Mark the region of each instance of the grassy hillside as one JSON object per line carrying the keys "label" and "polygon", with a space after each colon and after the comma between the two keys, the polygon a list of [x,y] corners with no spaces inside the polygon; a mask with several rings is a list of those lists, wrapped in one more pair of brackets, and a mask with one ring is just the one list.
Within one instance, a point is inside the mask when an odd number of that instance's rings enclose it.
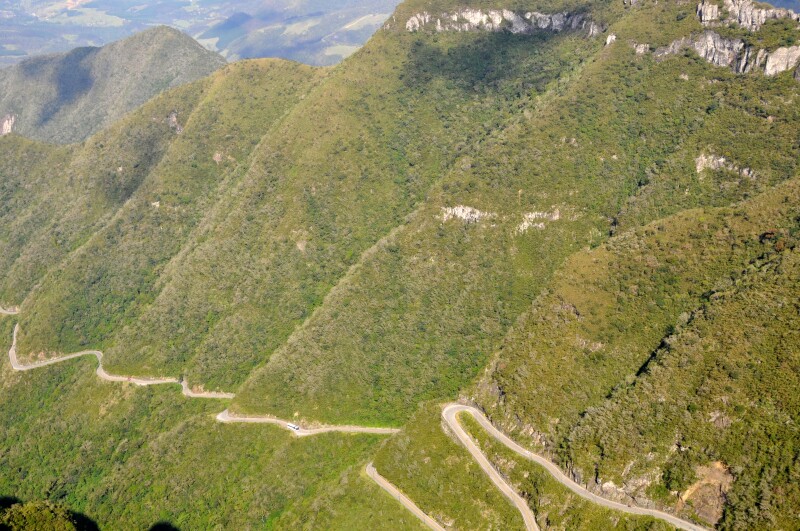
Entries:
{"label": "grassy hillside", "polygon": [[0,236],[4,251],[0,257],[4,272],[0,286],[0,299],[9,304],[19,304],[50,268],[60,263],[71,253],[87,242],[94,233],[107,224],[160,162],[176,133],[168,124],[170,113],[175,109],[191,110],[197,105],[208,82],[204,81],[170,92],[146,105],[138,112],[125,118],[107,130],[93,137],[81,146],[58,147],[45,145],[13,135],[0,138],[0,173],[2,180]]}
{"label": "grassy hillside", "polygon": [[[35,376],[4,373],[0,422],[11,427],[0,453],[10,470],[48,469],[11,476],[6,489],[23,499],[66,499],[71,509],[144,527],[155,515],[188,527],[364,528],[418,525],[363,475],[362,465],[373,457],[379,471],[443,524],[472,529],[520,527],[521,517],[442,428],[438,404],[460,397],[478,402],[499,426],[523,444],[548,454],[580,482],[605,495],[667,509],[721,527],[787,527],[799,503],[791,481],[796,473],[792,360],[798,190],[799,85],[791,73],[738,75],[710,64],[691,51],[659,58],[632,45],[662,46],[703,29],[690,6],[677,2],[473,2],[472,7],[581,13],[601,34],[590,36],[588,26],[562,32],[406,31],[405,21],[422,10],[437,15],[459,8],[451,2],[412,0],[359,52],[333,70],[273,61],[237,62],[202,80],[167,92],[81,146],[43,146],[13,136],[0,141],[3,213],[0,259],[7,272],[0,303],[21,304],[19,350],[25,360],[47,353],[101,348],[109,371],[122,374],[186,376],[194,385],[237,392],[231,410],[315,422],[403,426],[383,447],[378,438],[330,436],[298,441],[268,427],[219,426],[211,419],[224,405],[186,402],[173,390],[136,390],[89,383],[91,364],[85,360]],[[623,517],[572,498],[533,465],[520,462],[470,428],[495,463],[528,498],[541,524],[558,528],[660,528],[656,521]],[[128,407],[94,427],[78,404],[104,409],[105,393],[126,393]],[[83,456],[75,469],[56,450],[59,440]],[[237,481],[241,498],[222,489],[226,473]],[[49,489],[46,477],[75,479],[61,490]],[[752,334],[733,330],[739,321],[756,328]],[[87,439],[107,453],[80,450]],[[34,463],[32,444],[47,458]],[[134,442],[114,453],[124,436]]]}
{"label": "grassy hillside", "polygon": [[[99,382],[93,373],[94,361],[84,359],[38,372],[15,374],[5,362],[0,372],[0,413],[5,427],[0,436],[0,469],[0,493],[22,499],[48,498],[91,517],[103,529],[145,529],[161,520],[182,528],[269,528],[285,511],[338,488],[357,475],[382,438],[378,436],[336,434],[300,439],[274,427],[219,424],[213,418],[225,405],[219,401],[190,400],[181,396],[177,386],[147,388]],[[369,518],[378,514],[394,528],[417,529],[415,520],[373,483],[365,483],[351,519]],[[3,323],[3,338],[11,323],[7,318]]]}
{"label": "grassy hillside", "polygon": [[82,141],[92,134],[108,127],[121,117],[163,91],[204,77],[226,64],[220,55],[206,50],[190,37],[177,30],[161,26],[99,48],[93,47],[77,48],[67,53],[33,57],[13,66],[0,70],[0,117],[15,116],[13,131],[26,137],[54,143],[70,143]]}
{"label": "grassy hillside", "polygon": [[[727,204],[759,192],[792,175],[798,162],[792,142],[800,126],[795,107],[781,97],[798,91],[794,80],[742,79],[689,56],[661,62],[636,55],[628,44],[592,48],[583,36],[528,36],[458,36],[461,42],[473,39],[502,54],[486,54],[485,71],[466,59],[481,56],[477,44],[449,53],[430,74],[433,79],[464,75],[465,67],[472,66],[482,76],[469,84],[506,98],[517,110],[503,117],[480,145],[465,150],[410,219],[367,255],[341,280],[322,306],[249,380],[233,406],[246,411],[271,411],[335,422],[403,423],[422,401],[452,398],[479,372],[511,326],[528,308],[566,257],[582,248],[596,246],[613,231],[641,224],[690,206]],[[696,173],[694,159],[704,152],[723,153],[742,166],[752,162],[756,180],[722,171]],[[648,24],[642,17],[652,16],[651,28],[679,12],[680,5],[650,7],[651,13],[631,12],[619,21],[620,32],[635,25],[642,34]],[[466,205],[489,215],[475,223],[443,218],[444,208]],[[746,106],[753,94],[760,94],[778,120],[767,121]],[[576,68],[558,73],[562,81],[542,78],[549,65],[558,63],[557,51]],[[420,36],[434,50],[448,44],[448,35]],[[771,148],[778,154],[757,164],[752,156]],[[721,91],[732,92],[725,104],[710,112]],[[734,121],[748,134],[724,133]],[[527,215],[534,217],[524,234],[519,229]],[[673,187],[683,183],[679,198]]]}
{"label": "grassy hillside", "polygon": [[[290,63],[262,60],[234,65],[205,80],[182,89],[198,94],[197,105],[180,107],[177,118],[184,128],[179,136],[166,122],[161,126],[171,133],[171,141],[162,157],[105,225],[46,277],[24,306],[41,304],[41,311],[32,308],[22,327],[25,337],[42,338],[41,342],[21,352],[45,350],[59,334],[65,336],[65,351],[98,342],[98,336],[120,331],[131,317],[155,298],[153,285],[221,193],[242,176],[253,148],[258,143],[264,128],[283,117],[287,108],[304,96],[304,91],[325,74],[303,66]],[[146,107],[134,115],[137,124],[149,125],[153,116]],[[252,84],[259,88],[246,93],[244,89]],[[173,96],[171,92],[153,103]]]}

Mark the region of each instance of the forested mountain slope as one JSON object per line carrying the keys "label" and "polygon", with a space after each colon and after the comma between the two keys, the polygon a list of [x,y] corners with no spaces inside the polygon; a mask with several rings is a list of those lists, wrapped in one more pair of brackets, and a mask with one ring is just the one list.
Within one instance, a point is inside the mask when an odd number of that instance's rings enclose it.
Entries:
{"label": "forested mountain slope", "polygon": [[0,70],[0,133],[16,132],[25,137],[55,143],[79,142],[109,126],[124,115],[165,90],[205,77],[225,64],[224,57],[205,49],[190,37],[175,29],[160,26],[105,46],[77,48],[67,53],[37,56]]}
{"label": "forested mountain slope", "polygon": [[[196,387],[234,392],[233,414],[274,415],[308,425],[316,422],[404,427],[383,446],[375,435],[341,434],[288,442],[272,427],[216,425],[209,415],[223,405],[187,405],[167,391],[111,388],[91,380],[86,360],[25,377],[3,369],[0,422],[12,427],[2,441],[1,465],[17,471],[3,485],[27,498],[65,498],[85,513],[141,525],[158,512],[198,525],[349,528],[417,524],[358,471],[373,456],[378,470],[441,524],[460,529],[521,526],[520,516],[441,427],[439,404],[461,397],[482,407],[499,426],[525,446],[547,453],[581,483],[609,497],[663,508],[707,524],[788,528],[797,509],[795,407],[789,392],[795,379],[796,253],[800,120],[794,18],[745,3],[719,10],[675,2],[471,2],[408,0],[360,52],[332,70],[275,61],[237,62],[202,80],[165,93],[80,146],[48,147],[11,135],[0,140],[2,282],[0,306],[20,306],[18,354],[26,361],[84,349],[103,349],[105,368],[117,374],[185,377]],[[529,502],[542,528],[650,527],[663,524],[594,507],[469,429]],[[225,470],[233,469],[247,498],[240,504],[224,503]],[[287,468],[298,475],[263,502],[249,485],[278,485]],[[59,491],[27,478],[43,467],[66,481]],[[55,450],[58,439],[83,456],[77,469]],[[303,455],[326,455],[327,473],[304,462]],[[206,478],[198,500],[189,495],[195,473]],[[255,452],[246,446],[261,431],[270,435]],[[745,323],[757,331],[737,337],[732,323]],[[34,445],[48,457],[33,468]]]}

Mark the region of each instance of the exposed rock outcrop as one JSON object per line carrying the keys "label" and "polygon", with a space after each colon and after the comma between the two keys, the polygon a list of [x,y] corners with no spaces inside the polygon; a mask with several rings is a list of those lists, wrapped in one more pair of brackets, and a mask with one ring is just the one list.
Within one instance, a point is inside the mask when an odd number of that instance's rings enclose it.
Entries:
{"label": "exposed rock outcrop", "polygon": [[726,16],[722,18],[723,13],[717,4],[704,0],[697,6],[697,15],[701,23],[708,26],[716,25],[722,22],[730,24],[735,23],[742,27],[751,31],[758,31],[763,24],[772,19],[789,18],[796,21],[800,21],[800,15],[788,9],[760,7],[755,6],[751,0],[725,0],[723,5]]}
{"label": "exposed rock outcrop", "polygon": [[606,40],[606,46],[608,46],[615,42],[616,40],[616,35],[614,34],[609,34]]}
{"label": "exposed rock outcrop", "polygon": [[697,173],[701,174],[705,169],[716,170],[724,169],[738,174],[743,177],[752,178],[756,176],[751,168],[740,168],[726,159],[725,157],[706,153],[703,153],[695,159]]}
{"label": "exposed rock outcrop", "polygon": [[684,49],[689,48],[693,49],[703,58],[710,63],[719,66],[734,67],[737,59],[745,47],[744,42],[738,39],[729,39],[711,31],[706,31],[702,34],[694,37],[685,37],[675,41],[668,46],[657,49],[654,55],[661,57],[680,53]]}
{"label": "exposed rock outcrop", "polygon": [[455,31],[459,32],[480,31],[495,32],[506,31],[519,34],[530,33],[537,30],[559,32],[567,30],[576,30],[585,29],[591,37],[601,33],[602,29],[583,14],[566,12],[551,14],[545,14],[537,12],[518,13],[508,10],[484,10],[465,8],[451,13],[444,13],[434,16],[427,12],[418,13],[410,17],[406,24],[406,30],[412,32],[419,31],[432,26],[439,32],[446,31]]}
{"label": "exposed rock outcrop", "polygon": [[555,209],[551,212],[531,212],[523,214],[523,221],[516,227],[515,232],[517,234],[523,234],[532,228],[543,230],[545,227],[545,221],[556,221],[560,219],[561,215],[559,209]]}
{"label": "exposed rock outcrop", "polygon": [[657,49],[655,53],[657,58],[680,53],[683,49],[690,48],[696,51],[700,56],[713,65],[723,67],[729,67],[737,73],[747,73],[763,69],[765,74],[770,76],[795,68],[800,62],[800,46],[780,48],[770,53],[763,49],[758,49],[751,46],[746,46],[743,40],[723,37],[715,32],[708,30],[698,36],[686,37],[675,41],[668,46]]}
{"label": "exposed rock outcrop", "polygon": [[786,71],[790,70],[796,67],[800,61],[800,46],[795,46],[791,47],[781,47],[768,54],[766,61],[765,73],[768,77]]}
{"label": "exposed rock outcrop", "polygon": [[696,473],[697,481],[687,488],[680,496],[679,508],[691,501],[695,513],[706,522],[714,526],[721,519],[728,493],[734,481],[734,477],[726,466],[722,462],[716,461],[707,466],[696,466]]}
{"label": "exposed rock outcrop", "polygon": [[724,7],[727,12],[727,16],[724,22],[737,22],[740,26],[752,31],[757,31],[765,23],[771,19],[789,18],[796,21],[800,21],[800,15],[788,9],[774,8],[766,8],[756,7],[751,0],[725,0]]}
{"label": "exposed rock outcrop", "polygon": [[468,206],[460,205],[453,207],[442,207],[442,219],[444,223],[452,219],[459,219],[467,223],[476,223],[483,219],[494,218],[497,216],[495,213],[485,212],[479,210]]}
{"label": "exposed rock outcrop", "polygon": [[16,121],[16,116],[12,114],[7,114],[9,115],[4,116],[0,125],[0,136],[4,136],[10,134],[13,130],[14,125]]}

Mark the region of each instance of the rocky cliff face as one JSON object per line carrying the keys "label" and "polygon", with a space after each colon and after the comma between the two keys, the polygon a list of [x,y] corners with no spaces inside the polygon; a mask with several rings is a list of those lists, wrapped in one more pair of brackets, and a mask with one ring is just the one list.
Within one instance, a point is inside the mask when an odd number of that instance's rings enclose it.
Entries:
{"label": "rocky cliff face", "polygon": [[725,7],[728,12],[728,20],[736,21],[741,26],[753,31],[758,30],[766,21],[771,19],[788,18],[796,21],[800,21],[800,15],[788,9],[770,8],[760,8],[755,6],[751,0],[725,0]]}
{"label": "rocky cliff face", "polygon": [[[662,50],[662,54],[674,53],[683,48],[692,47],[706,60],[718,66],[728,66],[738,73],[746,73],[764,68],[765,75],[771,76],[795,68],[800,60],[800,46],[778,48],[772,52],[747,46],[740,39],[729,39],[707,30],[702,36],[689,39],[685,38],[674,42],[668,47]],[[786,9],[756,7],[751,0],[724,0],[724,12],[715,4],[704,0],[697,6],[697,15],[703,25],[710,26],[717,25],[721,23],[736,24],[751,31],[757,31],[767,20],[785,18],[800,21],[800,15],[790,10]]]}
{"label": "rocky cliff face", "polygon": [[723,67],[729,67],[737,73],[746,73],[763,70],[766,75],[771,76],[793,69],[800,63],[800,46],[778,48],[772,52],[746,45],[742,40],[723,37],[715,32],[708,30],[698,36],[686,37],[675,41],[668,46],[657,49],[655,53],[656,57],[662,57],[678,53],[687,48],[695,50],[700,56],[713,65]]}
{"label": "rocky cliff face", "polygon": [[686,48],[694,49],[700,56],[710,63],[719,66],[737,68],[738,60],[745,48],[744,42],[738,39],[729,39],[711,31],[706,31],[699,36],[685,37],[675,41],[668,46],[659,48],[655,52],[656,58],[679,53]]}
{"label": "rocky cliff face", "polygon": [[602,29],[585,15],[565,12],[552,14],[545,14],[537,12],[518,13],[508,10],[483,10],[464,8],[451,13],[443,13],[439,15],[432,15],[427,12],[418,13],[410,17],[406,24],[407,31],[413,32],[432,27],[437,31],[456,31],[460,32],[477,31],[486,31],[491,32],[508,31],[512,33],[530,33],[537,30],[559,32],[567,30],[576,30],[585,29],[591,37],[601,33]]}
{"label": "rocky cliff face", "polygon": [[800,15],[788,9],[756,7],[751,0],[724,0],[724,10],[728,14],[721,20],[721,11],[717,5],[704,0],[698,5],[697,14],[703,24],[708,26],[717,24],[721,22],[730,23],[736,23],[740,26],[751,31],[757,31],[767,21],[771,19],[789,18],[796,21],[800,20]]}
{"label": "rocky cliff face", "polygon": [[792,47],[785,47],[779,48],[773,52],[768,54],[765,67],[765,74],[769,76],[795,68],[800,60],[800,46],[794,46]]}
{"label": "rocky cliff face", "polygon": [[16,120],[16,116],[12,114],[7,114],[9,115],[4,116],[0,125],[0,136],[4,136],[10,134],[13,130],[14,125]]}

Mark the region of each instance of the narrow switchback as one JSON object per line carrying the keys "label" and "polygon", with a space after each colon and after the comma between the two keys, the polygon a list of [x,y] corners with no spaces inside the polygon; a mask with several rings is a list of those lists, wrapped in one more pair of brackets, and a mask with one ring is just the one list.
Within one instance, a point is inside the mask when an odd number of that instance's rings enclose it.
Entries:
{"label": "narrow switchback", "polygon": [[[604,507],[630,514],[649,516],[663,520],[679,529],[690,531],[705,531],[706,528],[662,511],[624,504],[601,497],[591,492],[565,475],[558,466],[544,457],[525,449],[495,427],[478,408],[457,403],[450,403],[443,407],[442,418],[458,439],[466,448],[482,469],[502,492],[518,509],[522,515],[527,531],[536,531],[540,529],[536,523],[534,514],[527,502],[500,474],[492,465],[474,441],[466,432],[458,421],[458,413],[470,414],[490,436],[519,455],[540,465],[557,481],[579,496]],[[378,473],[370,462],[366,470],[368,476],[432,529],[443,529],[438,523],[425,513],[396,487]]]}
{"label": "narrow switchback", "polygon": [[[522,447],[499,430],[477,408],[456,403],[444,405],[442,417],[458,439],[467,449],[482,469],[502,492],[521,511],[527,531],[539,531],[534,515],[527,502],[496,470],[458,422],[458,413],[469,413],[493,438],[524,458],[531,460],[542,466],[560,483],[578,495],[601,506],[631,514],[650,516],[664,520],[680,529],[691,531],[703,531],[705,528],[662,511],[629,505],[606,499],[591,492],[568,477],[551,461]],[[17,338],[20,327],[17,323],[14,328],[12,343],[8,353],[12,368],[17,371],[29,371],[84,356],[93,356],[98,360],[97,376],[104,381],[115,382],[126,382],[141,386],[172,384],[181,384],[182,395],[192,398],[231,399],[235,394],[220,392],[193,392],[186,381],[168,377],[160,378],[148,378],[107,374],[102,365],[103,352],[96,350],[87,350],[27,364],[20,363],[17,357]],[[346,425],[323,425],[305,428],[285,420],[270,416],[248,416],[233,414],[226,409],[216,416],[216,420],[223,423],[249,423],[277,425],[289,431],[298,438],[332,432],[359,433],[389,435],[399,432],[398,428],[375,427]],[[432,529],[442,528],[393,485],[380,475],[370,462],[366,469],[367,475]],[[0,315],[17,315],[18,309],[0,309]]]}
{"label": "narrow switchback", "polygon": [[[499,430],[475,407],[454,403],[445,406],[442,413],[444,420],[484,470],[499,487],[498,479],[505,487],[500,488],[520,509],[526,522],[527,529],[538,529],[535,522],[529,523],[529,519],[532,515],[530,508],[509,484],[494,469],[474,442],[466,433],[458,422],[458,413],[469,413],[490,436],[519,455],[540,465],[557,481],[579,496],[604,507],[626,513],[654,517],[665,521],[679,529],[690,531],[704,531],[703,527],[662,511],[624,504],[601,497],[591,492],[565,475],[557,465],[540,455],[525,449]],[[514,500],[521,500],[524,504],[523,508]],[[512,491],[513,496],[508,495],[506,488]]]}

